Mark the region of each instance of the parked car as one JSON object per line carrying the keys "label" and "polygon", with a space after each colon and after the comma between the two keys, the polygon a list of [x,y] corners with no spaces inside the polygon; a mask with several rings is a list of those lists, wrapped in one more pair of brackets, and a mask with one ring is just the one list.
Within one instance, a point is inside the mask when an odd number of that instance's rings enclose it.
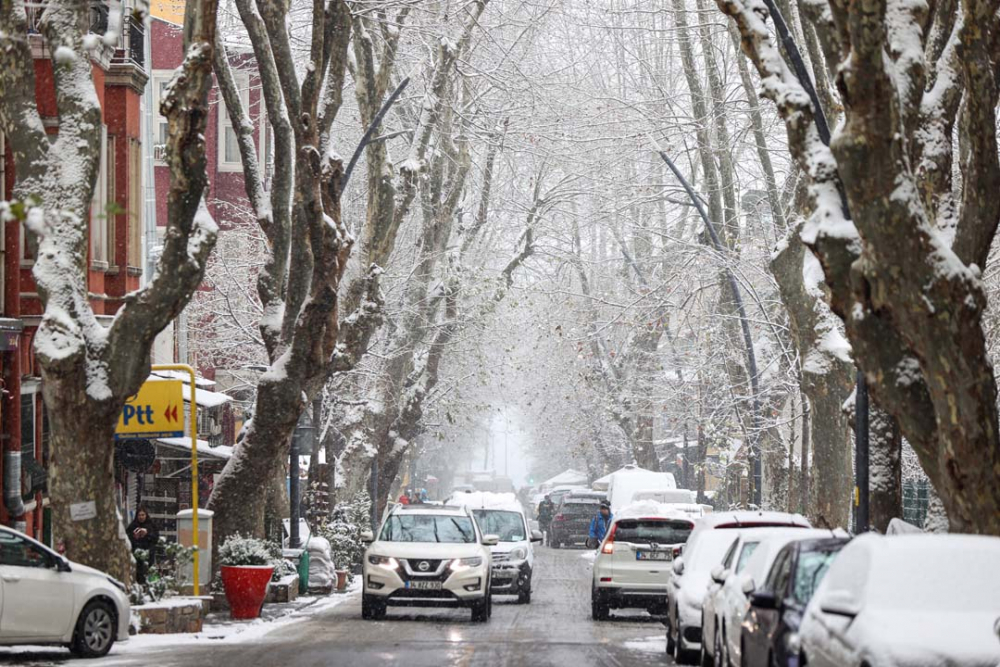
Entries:
{"label": "parked car", "polygon": [[800,630],[801,662],[813,667],[904,667],[932,665],[960,665],[964,667],[996,667],[1000,662],[1000,538],[968,535],[916,535],[882,536],[872,533],[857,537],[839,553],[806,608]]}
{"label": "parked car", "polygon": [[667,652],[674,655],[679,663],[690,663],[699,658],[702,639],[702,606],[713,566],[720,564],[728,549],[736,539],[735,529],[774,527],[809,528],[811,524],[801,515],[776,512],[744,511],[712,513],[696,520],[695,527],[683,549],[681,557],[674,560],[667,595]]}
{"label": "parked car", "polygon": [[[850,540],[845,537],[825,537],[793,541],[783,545],[768,565],[765,576],[750,596],[751,604],[741,631],[739,664],[790,667],[799,667],[800,649],[799,630],[806,606],[837,555]],[[716,665],[727,665],[722,661],[716,660]]]}
{"label": "parked car", "polygon": [[742,625],[750,607],[748,596],[764,582],[776,557],[785,545],[807,539],[822,539],[842,535],[841,543],[846,543],[846,532],[815,529],[771,527],[737,530],[738,537],[722,562],[711,570],[712,583],[703,606],[701,664],[714,663],[723,666],[740,664],[742,651]]}
{"label": "parked car", "polygon": [[80,657],[94,658],[106,655],[116,641],[127,641],[129,636],[130,608],[125,585],[101,571],[70,561],[31,538],[6,527],[0,527],[0,644],[65,645]]}
{"label": "parked car", "polygon": [[563,498],[554,515],[549,527],[549,545],[557,548],[585,543],[589,535],[589,528],[592,518],[598,514],[601,501],[600,497],[579,496],[571,494]]}
{"label": "parked car", "polygon": [[491,614],[491,548],[500,542],[496,534],[483,535],[470,510],[466,507],[419,505],[408,506],[398,505],[385,517],[376,539],[369,531],[361,537],[368,543],[363,562],[362,618],[379,619],[385,616],[387,606],[457,606],[470,608],[473,622],[487,622]]}
{"label": "parked car", "polygon": [[448,504],[465,506],[471,510],[481,532],[485,534],[497,534],[499,543],[491,547],[493,582],[491,588],[491,595],[517,595],[519,604],[530,604],[534,558],[533,543],[543,541],[542,532],[530,529],[522,508],[513,493],[476,492],[457,494],[448,500]]}
{"label": "parked car", "polygon": [[592,617],[595,621],[608,619],[610,609],[643,608],[656,615],[664,612],[669,569],[676,550],[685,543],[694,526],[693,520],[674,514],[648,514],[625,507],[615,518],[599,548],[593,565],[592,598]]}

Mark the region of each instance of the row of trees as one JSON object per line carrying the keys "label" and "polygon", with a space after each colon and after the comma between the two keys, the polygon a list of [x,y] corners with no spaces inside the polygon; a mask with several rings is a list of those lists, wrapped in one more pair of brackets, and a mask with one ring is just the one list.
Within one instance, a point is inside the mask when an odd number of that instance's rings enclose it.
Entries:
{"label": "row of trees", "polygon": [[[863,369],[880,410],[874,418],[876,525],[899,513],[902,434],[940,494],[954,529],[1000,534],[996,478],[1000,455],[987,294],[983,279],[997,222],[997,15],[979,0],[933,7],[810,5],[807,19],[795,5],[779,2],[817,95],[813,102],[766,21],[774,6],[759,0],[616,0],[509,7],[486,2],[269,3],[233,0],[225,42],[216,34],[216,6],[206,0],[188,5],[185,32],[188,56],[162,109],[170,121],[171,206],[166,246],[154,282],[128,300],[110,330],[99,327],[88,304],[85,281],[87,211],[96,175],[93,94],[79,6],[50,1],[41,21],[47,41],[75,53],[55,67],[62,129],[51,148],[36,109],[32,73],[21,2],[3,3],[2,121],[17,165],[16,205],[6,208],[41,243],[35,271],[47,312],[36,340],[52,422],[54,526],[73,557],[120,574],[128,566],[125,549],[108,549],[117,533],[110,477],[113,427],[124,401],[146,377],[151,339],[185,306],[206,273],[212,289],[197,294],[191,317],[201,361],[238,372],[250,359],[268,370],[245,377],[253,395],[252,419],[210,498],[219,535],[263,532],[268,507],[280,516],[288,446],[302,414],[311,408],[317,442],[344,497],[369,487],[374,470],[382,503],[393,483],[419,461],[445,471],[477,448],[468,431],[500,391],[534,432],[539,466],[582,460],[596,476],[628,461],[674,469],[685,484],[724,503],[747,504],[758,490],[763,506],[803,510],[831,526],[848,524],[852,485],[851,400],[855,363]],[[239,140],[248,206],[231,217],[213,258],[216,228],[203,212],[205,99],[214,73]],[[264,109],[244,109],[228,49],[252,48]],[[274,138],[271,182],[255,151],[251,113],[264,115]],[[70,523],[68,504],[96,497],[99,520]],[[827,149],[817,110],[839,128]],[[758,85],[775,106],[758,101]]]}

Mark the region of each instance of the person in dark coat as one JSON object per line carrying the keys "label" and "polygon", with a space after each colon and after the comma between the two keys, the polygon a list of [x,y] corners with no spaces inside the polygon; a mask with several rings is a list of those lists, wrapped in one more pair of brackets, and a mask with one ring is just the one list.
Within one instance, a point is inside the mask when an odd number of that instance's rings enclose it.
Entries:
{"label": "person in dark coat", "polygon": [[538,521],[540,530],[547,536],[549,531],[551,522],[555,512],[555,505],[549,495],[546,495],[539,504],[537,511]]}
{"label": "person in dark coat", "polygon": [[159,539],[159,531],[145,507],[140,507],[137,511],[135,517],[126,529],[126,533],[131,545],[133,553],[138,550],[145,550],[147,555],[145,560],[137,558],[137,582],[145,585],[148,568],[155,562],[156,549]]}

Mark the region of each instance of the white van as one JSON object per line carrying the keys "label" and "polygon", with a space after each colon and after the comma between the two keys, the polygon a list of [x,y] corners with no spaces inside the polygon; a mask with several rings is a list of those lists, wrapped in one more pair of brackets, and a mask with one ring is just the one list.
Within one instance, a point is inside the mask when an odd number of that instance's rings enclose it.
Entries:
{"label": "white van", "polygon": [[647,470],[634,465],[628,465],[623,468],[611,474],[608,487],[608,497],[613,515],[633,501],[633,496],[637,491],[666,490],[677,490],[674,474]]}
{"label": "white van", "polygon": [[473,492],[454,493],[445,504],[467,507],[471,511],[482,533],[498,536],[499,542],[492,546],[492,578],[491,591],[493,595],[517,595],[519,604],[530,603],[534,556],[533,543],[542,541],[543,537],[540,531],[530,529],[522,507],[513,493]]}

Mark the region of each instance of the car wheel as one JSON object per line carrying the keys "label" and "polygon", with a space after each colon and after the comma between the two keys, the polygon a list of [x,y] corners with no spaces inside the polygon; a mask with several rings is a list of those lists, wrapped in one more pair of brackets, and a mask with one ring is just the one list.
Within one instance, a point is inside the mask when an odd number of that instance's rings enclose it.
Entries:
{"label": "car wheel", "polygon": [[484,623],[488,621],[489,617],[490,594],[488,593],[480,600],[474,602],[471,608],[471,619],[473,623]]}
{"label": "car wheel", "polygon": [[518,604],[530,604],[531,600],[531,591],[529,587],[528,589],[524,590],[520,590],[518,593]]}
{"label": "car wheel", "polygon": [[683,627],[678,628],[677,637],[674,644],[674,655],[676,664],[695,664],[699,656],[698,652],[683,647]]}
{"label": "car wheel", "polygon": [[115,641],[117,630],[117,622],[115,609],[110,603],[100,600],[93,600],[86,605],[78,618],[73,637],[71,648],[72,652],[82,657],[89,658],[95,658],[102,657],[108,653]]}
{"label": "car wheel", "polygon": [[379,620],[385,617],[386,611],[386,604],[380,600],[375,596],[362,594],[362,618],[366,620]]}
{"label": "car wheel", "polygon": [[603,597],[597,589],[592,590],[592,620],[599,621],[603,621],[609,619],[609,606],[607,602]]}

